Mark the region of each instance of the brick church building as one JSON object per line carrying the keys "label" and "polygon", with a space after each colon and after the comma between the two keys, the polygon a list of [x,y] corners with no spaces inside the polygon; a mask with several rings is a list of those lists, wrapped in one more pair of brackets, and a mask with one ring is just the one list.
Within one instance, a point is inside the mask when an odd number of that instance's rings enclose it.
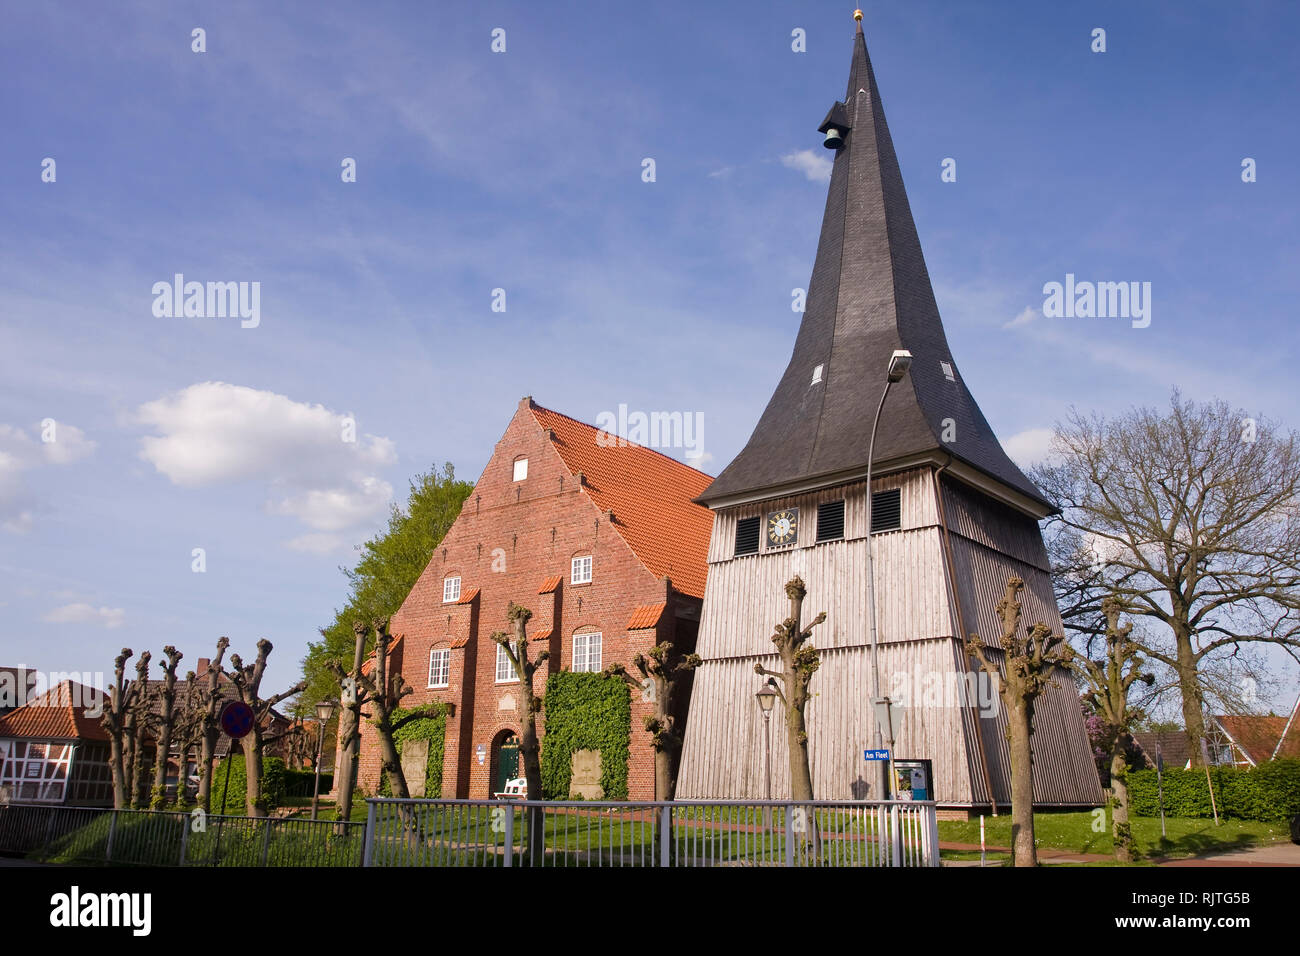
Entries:
{"label": "brick church building", "polygon": [[[427,797],[483,799],[501,790],[505,780],[523,774],[517,749],[523,705],[519,683],[506,655],[491,639],[491,633],[509,630],[505,614],[511,601],[530,609],[530,658],[547,649],[551,657],[534,675],[534,693],[543,696],[547,677],[558,670],[598,672],[617,661],[630,669],[633,656],[667,640],[684,654],[694,649],[704,591],[712,514],[693,502],[712,478],[661,453],[628,442],[523,399],[519,406],[462,510],[391,623],[390,663],[416,691],[401,702],[405,709],[440,700],[450,706],[445,729],[442,792]],[[654,797],[654,755],[643,722],[654,706],[632,693],[627,796],[634,800]],[[374,727],[363,721],[358,785],[371,794],[379,791],[380,773]],[[687,693],[678,696],[678,719],[684,722]],[[545,713],[537,721],[545,753]],[[407,779],[415,795],[424,781]]]}

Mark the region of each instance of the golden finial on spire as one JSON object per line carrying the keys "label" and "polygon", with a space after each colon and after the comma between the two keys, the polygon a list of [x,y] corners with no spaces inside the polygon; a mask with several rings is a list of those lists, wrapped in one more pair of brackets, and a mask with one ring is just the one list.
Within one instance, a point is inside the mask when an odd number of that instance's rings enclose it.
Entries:
{"label": "golden finial on spire", "polygon": [[854,17],[855,21],[861,22],[863,18],[863,13],[861,9],[855,9],[854,13]]}

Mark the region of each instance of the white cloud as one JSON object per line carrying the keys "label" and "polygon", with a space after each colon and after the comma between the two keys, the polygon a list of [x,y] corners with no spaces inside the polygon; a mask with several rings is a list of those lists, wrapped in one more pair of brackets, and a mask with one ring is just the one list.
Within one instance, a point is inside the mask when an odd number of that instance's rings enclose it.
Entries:
{"label": "white cloud", "polygon": [[284,546],[292,550],[309,554],[324,555],[339,551],[345,544],[345,539],[338,535],[322,533],[310,533],[286,541]]}
{"label": "white cloud", "polygon": [[125,610],[121,608],[95,607],[87,603],[74,603],[61,606],[50,611],[44,615],[43,620],[52,623],[98,624],[108,629],[120,628],[125,622]]}
{"label": "white cloud", "polygon": [[385,511],[392,496],[392,486],[387,482],[371,476],[356,482],[352,488],[314,489],[285,498],[270,507],[274,513],[293,515],[309,527],[324,532],[335,532],[356,526]]}
{"label": "white cloud", "polygon": [[1004,449],[1010,458],[1022,467],[1028,467],[1049,461],[1053,458],[1052,445],[1055,433],[1051,428],[1035,428],[1020,432],[1010,437],[1004,444]]}
{"label": "white cloud", "polygon": [[34,512],[39,503],[28,489],[22,476],[24,472],[47,466],[58,466],[72,463],[91,454],[96,446],[94,442],[87,439],[84,432],[74,426],[47,419],[31,427],[32,434],[21,428],[0,423],[0,529],[17,534],[27,533],[34,525]]}
{"label": "white cloud", "polygon": [[393,488],[374,472],[396,461],[395,444],[387,438],[359,433],[349,417],[316,404],[298,402],[277,393],[218,382],[204,382],[140,406],[136,418],[161,433],[142,438],[140,456],[177,485],[195,487],[241,481],[265,482],[271,513],[291,515],[315,531],[332,532],[360,526],[387,512]]}
{"label": "white cloud", "polygon": [[823,183],[829,182],[834,160],[811,149],[806,149],[781,156],[781,163],[788,168],[794,169],[803,173],[810,181]]}
{"label": "white cloud", "polygon": [[1042,315],[1042,310],[1032,306],[1027,307],[1013,319],[1002,325],[1003,329],[1015,328],[1029,324]]}

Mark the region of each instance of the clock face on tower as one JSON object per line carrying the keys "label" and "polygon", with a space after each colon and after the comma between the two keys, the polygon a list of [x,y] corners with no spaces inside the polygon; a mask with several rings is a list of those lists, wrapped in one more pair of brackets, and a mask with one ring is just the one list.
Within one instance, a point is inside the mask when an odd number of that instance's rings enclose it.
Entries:
{"label": "clock face on tower", "polygon": [[776,547],[794,544],[797,540],[798,528],[798,509],[787,509],[768,514],[767,520],[767,540],[769,547]]}

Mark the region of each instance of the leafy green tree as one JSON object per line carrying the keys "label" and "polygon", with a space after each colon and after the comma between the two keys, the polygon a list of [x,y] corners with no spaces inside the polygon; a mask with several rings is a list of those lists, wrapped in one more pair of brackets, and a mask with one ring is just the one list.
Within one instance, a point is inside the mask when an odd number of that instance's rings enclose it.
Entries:
{"label": "leafy green tree", "polygon": [[349,581],[348,601],[320,631],[322,640],[311,643],[302,667],[306,690],[299,696],[294,712],[302,716],[311,715],[318,700],[339,696],[339,683],[326,662],[337,661],[346,671],[352,668],[355,639],[352,622],[386,619],[396,612],[429,562],[431,556],[459,514],[463,503],[473,489],[473,484],[456,479],[453,466],[449,463],[411,479],[409,497],[404,509],[394,503],[386,529],[360,547],[361,556],[354,568],[341,568]]}

